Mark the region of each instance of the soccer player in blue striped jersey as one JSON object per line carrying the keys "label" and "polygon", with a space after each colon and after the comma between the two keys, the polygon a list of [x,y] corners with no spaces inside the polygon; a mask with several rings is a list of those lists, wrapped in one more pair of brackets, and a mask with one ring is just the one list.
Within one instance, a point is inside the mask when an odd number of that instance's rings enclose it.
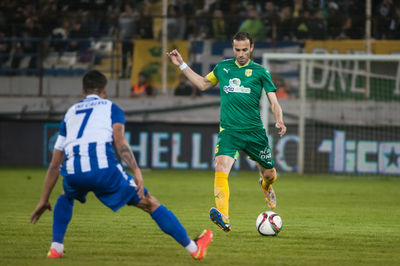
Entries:
{"label": "soccer player in blue striped jersey", "polygon": [[[72,215],[74,200],[84,203],[88,192],[92,191],[101,202],[115,212],[125,205],[135,206],[150,214],[162,231],[171,236],[188,251],[195,260],[202,259],[213,236],[209,229],[205,230],[197,239],[191,241],[186,231],[174,214],[164,206],[145,188],[141,171],[137,164],[134,156],[124,136],[125,120],[123,111],[109,100],[105,99],[107,78],[101,73],[95,70],[87,72],[83,78],[83,92],[85,98],[68,109],[61,124],[58,138],[55,145],[51,162],[46,175],[43,189],[39,203],[31,215],[31,222],[36,223],[44,212],[51,209],[49,198],[61,172],[63,178],[63,185],[64,193],[60,195],[54,208],[53,223],[53,239],[47,258],[59,258],[64,256],[64,237]],[[126,172],[116,158],[115,151],[133,172],[134,177]]]}

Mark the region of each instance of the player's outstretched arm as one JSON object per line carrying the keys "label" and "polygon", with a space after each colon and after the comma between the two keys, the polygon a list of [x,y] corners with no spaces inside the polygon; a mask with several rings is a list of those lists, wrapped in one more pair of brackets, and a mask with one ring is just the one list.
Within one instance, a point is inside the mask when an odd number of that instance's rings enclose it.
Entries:
{"label": "player's outstretched arm", "polygon": [[185,76],[198,88],[203,91],[214,87],[215,85],[206,78],[201,76],[195,72],[183,61],[182,57],[176,49],[166,54],[171,59],[172,63],[179,67],[182,71]]}
{"label": "player's outstretched arm", "polygon": [[280,105],[277,99],[276,94],[275,92],[270,92],[266,94],[271,105],[271,109],[274,115],[276,123],[275,126],[278,130],[278,134],[282,137],[286,132],[287,129],[283,121],[283,113]]}
{"label": "player's outstretched arm", "polygon": [[113,123],[113,136],[116,150],[121,159],[126,163],[133,172],[135,181],[137,187],[136,188],[138,192],[138,197],[143,198],[144,196],[144,182],[142,176],[141,170],[137,164],[136,160],[128,143],[125,138],[124,133],[125,132],[124,128],[124,124],[120,123]]}
{"label": "player's outstretched arm", "polygon": [[39,219],[42,214],[47,210],[51,210],[51,206],[49,202],[49,198],[52,191],[58,179],[60,167],[65,157],[64,152],[56,149],[54,149],[51,162],[46,174],[44,185],[39,203],[37,205],[31,216],[31,222],[35,224]]}

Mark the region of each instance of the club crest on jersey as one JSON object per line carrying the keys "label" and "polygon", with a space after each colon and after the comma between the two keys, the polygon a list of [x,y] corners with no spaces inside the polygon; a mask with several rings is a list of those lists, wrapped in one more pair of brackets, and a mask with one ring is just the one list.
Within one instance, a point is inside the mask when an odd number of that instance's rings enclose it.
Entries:
{"label": "club crest on jersey", "polygon": [[236,93],[250,93],[251,91],[251,89],[250,88],[246,88],[241,85],[241,80],[238,78],[234,78],[229,80],[229,84],[228,86],[224,86],[224,89],[225,93],[231,93],[229,92]]}
{"label": "club crest on jersey", "polygon": [[249,77],[252,75],[252,69],[246,69],[245,74],[248,78]]}

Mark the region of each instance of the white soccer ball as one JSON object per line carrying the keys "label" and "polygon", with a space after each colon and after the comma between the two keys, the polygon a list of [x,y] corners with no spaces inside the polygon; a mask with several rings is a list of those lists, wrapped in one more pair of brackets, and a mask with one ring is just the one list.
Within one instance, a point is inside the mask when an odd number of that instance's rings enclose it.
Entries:
{"label": "white soccer ball", "polygon": [[276,213],[272,211],[267,211],[263,212],[257,217],[256,224],[257,231],[262,235],[265,236],[275,236],[281,231],[282,227],[282,220],[280,216]]}

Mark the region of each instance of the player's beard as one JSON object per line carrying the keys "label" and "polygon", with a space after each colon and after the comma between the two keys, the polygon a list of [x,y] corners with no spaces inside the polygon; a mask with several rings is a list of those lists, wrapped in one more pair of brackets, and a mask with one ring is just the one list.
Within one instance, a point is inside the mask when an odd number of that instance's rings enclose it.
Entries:
{"label": "player's beard", "polygon": [[249,57],[238,57],[237,60],[239,64],[240,65],[242,66],[248,63],[249,59]]}

